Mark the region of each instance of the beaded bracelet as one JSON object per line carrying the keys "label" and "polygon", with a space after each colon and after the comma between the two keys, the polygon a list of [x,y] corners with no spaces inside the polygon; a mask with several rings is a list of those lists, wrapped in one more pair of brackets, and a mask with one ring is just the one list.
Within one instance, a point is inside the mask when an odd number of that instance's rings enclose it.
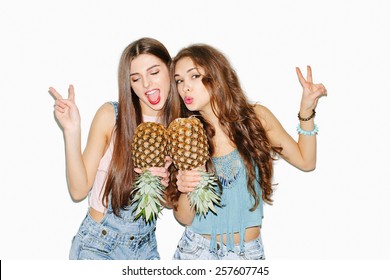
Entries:
{"label": "beaded bracelet", "polygon": [[298,114],[298,119],[301,121],[308,121],[313,118],[315,117],[316,113],[316,112],[313,108],[312,112],[313,111],[312,115],[308,116],[310,117],[304,118],[301,117],[299,111]]}
{"label": "beaded bracelet", "polygon": [[318,128],[316,124],[314,124],[314,129],[310,131],[303,130],[300,125],[301,124],[298,124],[297,129],[298,134],[306,135],[309,136],[313,136],[317,134],[318,134]]}

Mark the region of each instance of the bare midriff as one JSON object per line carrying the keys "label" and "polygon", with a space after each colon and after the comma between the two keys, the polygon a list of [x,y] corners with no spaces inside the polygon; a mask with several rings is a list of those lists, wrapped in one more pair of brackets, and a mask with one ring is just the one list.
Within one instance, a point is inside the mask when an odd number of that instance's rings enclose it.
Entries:
{"label": "bare midriff", "polygon": [[[260,234],[260,227],[258,226],[254,226],[256,227],[250,227],[245,230],[244,242],[248,242],[257,238]],[[239,244],[240,242],[240,234],[238,233],[234,233],[234,244]],[[207,234],[202,234],[202,236],[210,240],[211,239],[211,235]],[[226,238],[226,234],[224,234],[223,237],[223,243],[226,244],[227,242]],[[216,237],[218,242],[220,241],[221,237],[222,236],[218,235]]]}

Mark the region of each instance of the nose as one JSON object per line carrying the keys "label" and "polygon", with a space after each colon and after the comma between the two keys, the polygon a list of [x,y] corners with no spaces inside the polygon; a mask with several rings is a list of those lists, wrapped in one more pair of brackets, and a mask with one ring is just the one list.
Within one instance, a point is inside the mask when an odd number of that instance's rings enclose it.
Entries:
{"label": "nose", "polygon": [[189,92],[191,90],[191,86],[189,82],[184,81],[183,84],[184,82],[183,88],[183,92]]}
{"label": "nose", "polygon": [[151,82],[147,77],[145,77],[141,80],[143,81],[143,86],[144,88],[148,88],[150,86]]}

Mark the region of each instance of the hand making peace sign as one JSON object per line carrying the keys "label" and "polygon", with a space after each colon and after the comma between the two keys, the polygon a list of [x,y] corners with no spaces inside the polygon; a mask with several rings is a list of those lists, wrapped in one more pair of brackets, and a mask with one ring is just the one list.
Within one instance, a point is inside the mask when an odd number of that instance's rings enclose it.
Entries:
{"label": "hand making peace sign", "polygon": [[49,88],[49,92],[53,95],[56,100],[54,105],[55,115],[58,121],[64,130],[68,130],[77,129],[80,127],[80,116],[79,111],[75,103],[75,96],[74,89],[73,85],[70,85],[68,91],[68,99],[65,99],[52,87]]}
{"label": "hand making peace sign", "polygon": [[318,101],[321,96],[325,96],[327,95],[327,91],[325,87],[322,83],[316,84],[313,83],[312,75],[312,71],[310,66],[307,66],[307,73],[306,80],[303,76],[301,71],[297,66],[296,68],[296,72],[298,76],[299,81],[303,89],[302,97],[301,102],[301,111],[306,111],[310,112],[316,108]]}

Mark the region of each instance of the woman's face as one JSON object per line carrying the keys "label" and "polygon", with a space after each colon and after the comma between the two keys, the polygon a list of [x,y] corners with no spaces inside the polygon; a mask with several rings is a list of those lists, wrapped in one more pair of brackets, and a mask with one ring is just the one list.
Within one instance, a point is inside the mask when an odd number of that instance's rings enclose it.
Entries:
{"label": "woman's face", "polygon": [[163,107],[170,91],[170,80],[168,68],[164,62],[156,56],[149,54],[141,54],[132,60],[130,67],[130,83],[133,90],[139,98],[142,111],[142,114],[152,116],[156,116]]}
{"label": "woman's face", "polygon": [[211,108],[210,101],[210,95],[207,89],[204,85],[202,81],[203,75],[205,73],[203,68],[197,66],[196,67],[191,58],[185,57],[176,62],[175,69],[174,77],[178,91],[186,106],[188,110],[192,111],[209,112]]}

